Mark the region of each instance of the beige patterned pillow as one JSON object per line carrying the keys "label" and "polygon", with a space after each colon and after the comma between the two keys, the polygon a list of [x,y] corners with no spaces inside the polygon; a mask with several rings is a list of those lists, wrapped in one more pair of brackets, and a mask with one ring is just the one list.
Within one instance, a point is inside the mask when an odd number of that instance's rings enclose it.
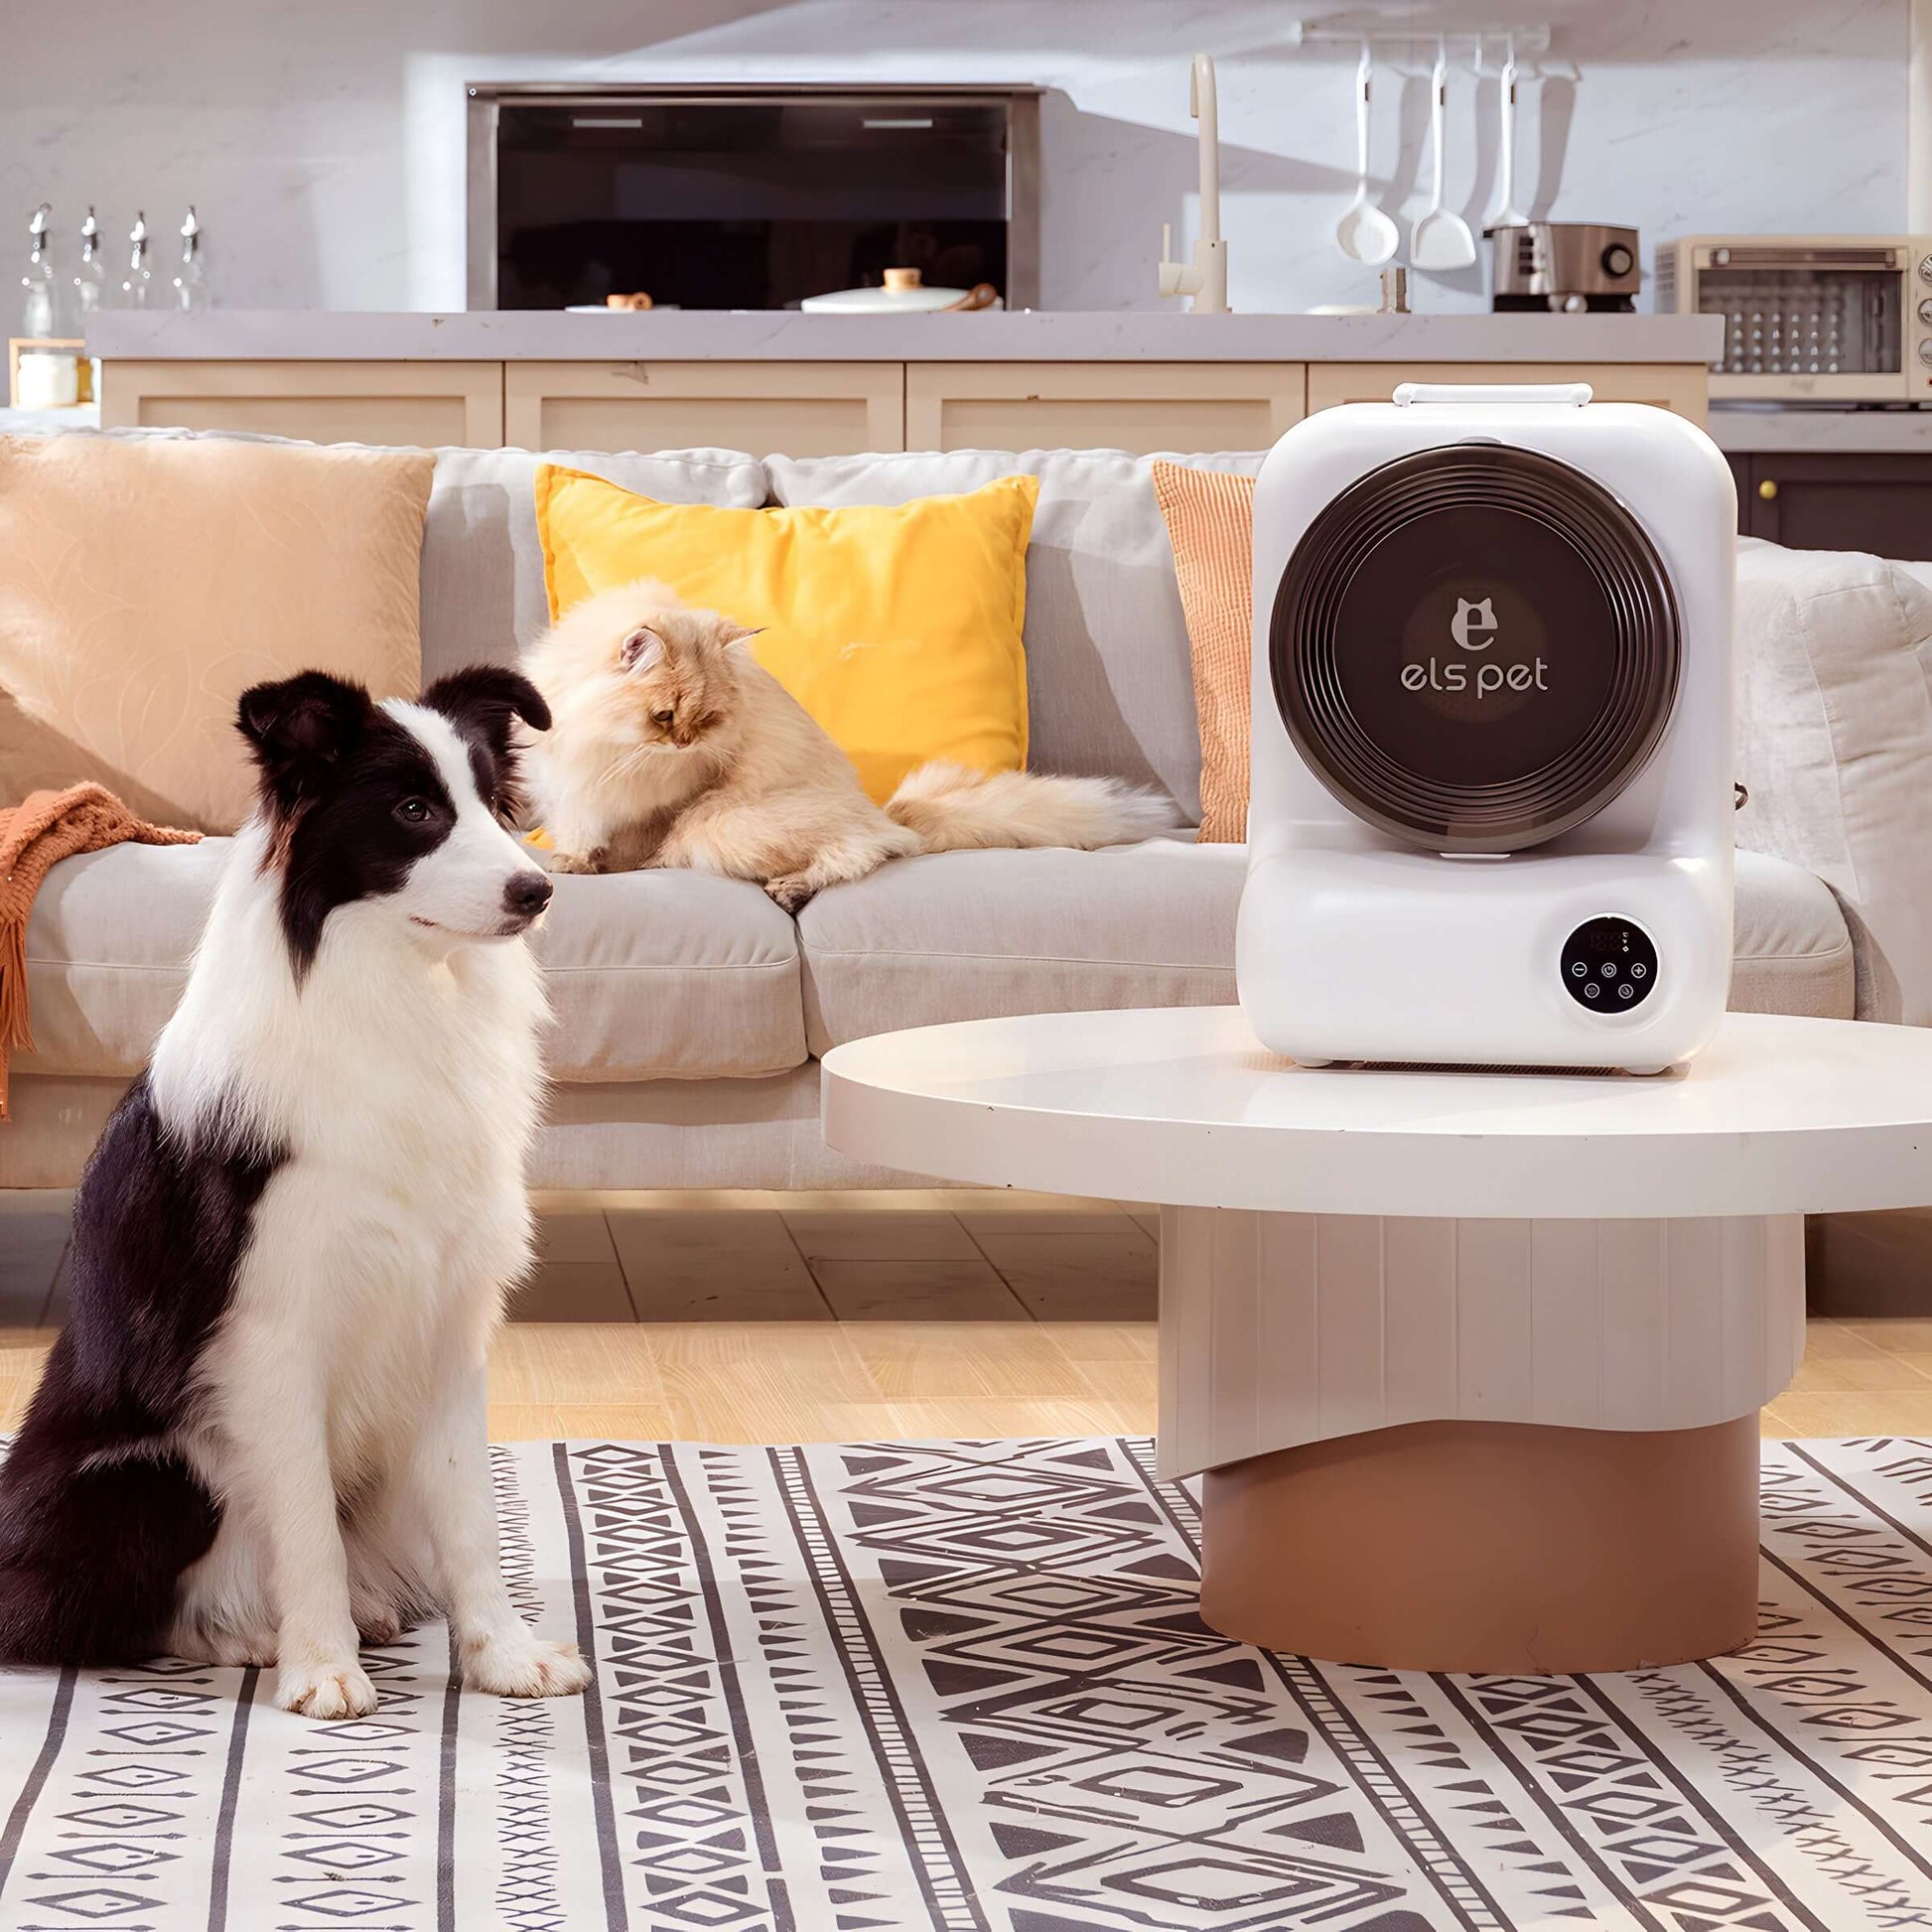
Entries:
{"label": "beige patterned pillow", "polygon": [[377,696],[413,694],[420,680],[418,556],[435,459],[426,453],[189,439],[132,439],[76,434],[46,438],[0,437],[0,804],[18,802],[29,790],[96,778],[144,817],[211,831],[233,831],[251,808],[252,778],[233,721],[237,696],[250,684],[316,666],[364,681]]}

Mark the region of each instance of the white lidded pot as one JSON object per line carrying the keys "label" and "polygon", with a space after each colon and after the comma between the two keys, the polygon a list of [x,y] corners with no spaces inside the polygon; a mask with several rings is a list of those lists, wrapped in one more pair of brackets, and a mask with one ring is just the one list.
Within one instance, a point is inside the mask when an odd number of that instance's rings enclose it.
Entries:
{"label": "white lidded pot", "polygon": [[885,271],[884,286],[855,288],[804,298],[800,304],[802,310],[814,313],[872,314],[961,311],[1001,308],[1004,303],[991,283],[982,283],[969,290],[925,286],[918,268],[890,268]]}

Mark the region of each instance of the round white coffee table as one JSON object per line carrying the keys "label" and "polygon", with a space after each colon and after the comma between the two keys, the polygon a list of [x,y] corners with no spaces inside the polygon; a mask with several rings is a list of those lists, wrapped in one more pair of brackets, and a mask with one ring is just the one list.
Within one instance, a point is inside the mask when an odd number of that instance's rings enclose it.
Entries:
{"label": "round white coffee table", "polygon": [[1757,1411],[1795,1374],[1804,1340],[1803,1214],[1932,1204],[1932,1030],[1734,1014],[1689,1069],[1659,1077],[1291,1065],[1258,1046],[1236,1008],[1048,1015],[925,1028],[839,1045],[824,1059],[823,1128],[830,1145],[856,1158],[967,1182],[1162,1202],[1160,1460],[1166,1475],[1204,1473],[1202,1615],[1220,1631],[1278,1649],[1385,1667],[1505,1672],[1616,1669],[1721,1654],[1752,1637],[1757,1593]]}

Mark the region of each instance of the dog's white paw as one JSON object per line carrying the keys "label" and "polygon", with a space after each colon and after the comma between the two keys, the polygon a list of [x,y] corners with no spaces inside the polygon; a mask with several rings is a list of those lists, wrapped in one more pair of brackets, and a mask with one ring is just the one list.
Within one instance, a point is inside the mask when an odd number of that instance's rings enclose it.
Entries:
{"label": "dog's white paw", "polygon": [[474,1689],[501,1696],[531,1699],[580,1694],[590,1681],[591,1669],[574,1643],[549,1641],[526,1631],[519,1635],[476,1640],[462,1646],[463,1672],[466,1683]]}
{"label": "dog's white paw", "polygon": [[269,1632],[241,1632],[192,1623],[181,1623],[170,1632],[167,1645],[169,1654],[185,1660],[226,1667],[272,1667],[276,1662],[276,1641]]}
{"label": "dog's white paw", "polygon": [[283,1709],[318,1720],[340,1720],[367,1716],[377,1710],[378,1700],[374,1687],[359,1665],[351,1661],[345,1664],[290,1665],[280,1673],[275,1701]]}

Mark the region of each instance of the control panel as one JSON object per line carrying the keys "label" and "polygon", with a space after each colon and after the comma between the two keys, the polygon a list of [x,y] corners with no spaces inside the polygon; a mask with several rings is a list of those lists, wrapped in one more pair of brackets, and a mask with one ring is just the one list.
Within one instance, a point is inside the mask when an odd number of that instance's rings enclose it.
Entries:
{"label": "control panel", "polygon": [[1649,935],[1629,919],[1605,915],[1588,920],[1572,931],[1561,953],[1561,968],[1565,989],[1578,1004],[1593,1012],[1608,1013],[1632,1010],[1647,998],[1657,982],[1658,956]]}

